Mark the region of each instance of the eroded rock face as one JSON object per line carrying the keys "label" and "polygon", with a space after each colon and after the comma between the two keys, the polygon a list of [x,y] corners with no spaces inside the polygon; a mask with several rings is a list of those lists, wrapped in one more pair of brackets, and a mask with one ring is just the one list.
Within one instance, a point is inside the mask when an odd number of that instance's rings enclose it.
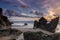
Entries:
{"label": "eroded rock face", "polygon": [[42,17],[38,20],[40,21],[34,21],[34,28],[38,28],[45,29],[45,28],[47,24],[47,20],[43,17]]}
{"label": "eroded rock face", "polygon": [[47,21],[43,16],[41,19],[39,19],[38,25],[40,28],[45,30],[46,29]]}
{"label": "eroded rock face", "polygon": [[24,40],[59,40],[60,38],[60,34],[58,34],[48,35],[44,33],[40,32],[25,32],[24,35]]}
{"label": "eroded rock face", "polygon": [[52,19],[50,23],[49,23],[47,27],[49,27],[47,30],[51,32],[55,32],[55,30],[59,21],[59,17],[55,17],[57,18]]}
{"label": "eroded rock face", "polygon": [[38,24],[38,21],[34,21],[34,28],[37,28]]}
{"label": "eroded rock face", "polygon": [[16,29],[3,29],[1,30],[0,31],[0,37],[7,36],[13,35],[16,36],[14,35],[19,36],[22,32]]}
{"label": "eroded rock face", "polygon": [[51,20],[51,22],[47,24],[48,21],[43,17],[42,17],[38,20],[40,21],[35,21],[34,24],[34,28],[39,28],[47,31],[52,32],[54,33],[56,28],[59,21],[59,17],[57,17]]}

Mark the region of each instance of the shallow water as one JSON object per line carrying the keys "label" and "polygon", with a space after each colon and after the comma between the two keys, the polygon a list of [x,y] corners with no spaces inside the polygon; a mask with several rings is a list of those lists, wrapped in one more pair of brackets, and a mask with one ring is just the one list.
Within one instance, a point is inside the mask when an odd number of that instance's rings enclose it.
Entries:
{"label": "shallow water", "polygon": [[[12,28],[33,28],[34,24],[32,21],[32,23],[30,22],[25,21],[27,22],[17,22],[19,23],[15,22],[13,25],[12,23]],[[57,32],[60,33],[60,24],[58,24],[55,32],[56,34]],[[24,40],[23,34],[22,34],[16,39],[19,40]],[[27,23],[29,25],[24,25],[24,23]]]}
{"label": "shallow water", "polygon": [[[34,24],[34,21],[13,21],[12,28],[33,28]],[[55,32],[59,32],[60,34],[60,21],[59,24],[58,24],[56,29]],[[27,23],[27,25],[23,25],[26,23]]]}

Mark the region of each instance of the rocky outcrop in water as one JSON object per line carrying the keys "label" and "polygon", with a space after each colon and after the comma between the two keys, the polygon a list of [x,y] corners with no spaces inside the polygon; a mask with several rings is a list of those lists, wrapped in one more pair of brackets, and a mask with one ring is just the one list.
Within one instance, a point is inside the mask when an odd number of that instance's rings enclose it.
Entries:
{"label": "rocky outcrop in water", "polygon": [[59,17],[55,17],[57,18],[52,19],[50,23],[48,24],[47,25],[47,30],[51,32],[55,32],[55,30],[59,21]]}
{"label": "rocky outcrop in water", "polygon": [[53,32],[54,33],[58,23],[59,19],[59,17],[57,17],[53,19],[52,19],[50,23],[46,23],[49,22],[43,17],[42,17],[38,20],[40,21],[34,21],[34,28],[38,28],[49,31],[49,32]]}

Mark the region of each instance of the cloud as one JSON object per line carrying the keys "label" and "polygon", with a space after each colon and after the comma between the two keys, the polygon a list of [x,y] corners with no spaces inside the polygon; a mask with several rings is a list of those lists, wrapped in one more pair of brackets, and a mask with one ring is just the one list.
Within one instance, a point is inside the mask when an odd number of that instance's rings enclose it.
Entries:
{"label": "cloud", "polygon": [[10,5],[16,7],[29,7],[28,4],[21,0],[1,0],[0,2],[2,2]]}
{"label": "cloud", "polygon": [[28,5],[21,0],[17,0],[23,5]]}
{"label": "cloud", "polygon": [[43,15],[44,14],[40,12],[37,10],[33,10],[29,13],[35,14],[33,15],[37,15],[37,17],[42,17]]}
{"label": "cloud", "polygon": [[30,6],[28,4],[21,0],[17,0],[21,5],[22,3],[21,7],[24,8],[28,8]]}
{"label": "cloud", "polygon": [[[42,8],[46,8],[44,9],[48,11],[46,12],[52,15],[54,14],[57,15],[55,14],[60,15],[60,0],[41,0],[43,1],[39,0],[37,1],[39,2],[36,3],[39,7],[42,5],[41,9]],[[39,5],[40,5],[40,6],[39,6]]]}
{"label": "cloud", "polygon": [[[28,12],[26,10],[28,7],[32,7],[27,10],[30,10],[35,9],[35,8],[39,10],[39,11],[46,12],[50,14],[55,14],[60,15],[59,12],[60,14],[60,0],[0,0],[0,2],[1,2],[11,5],[12,6],[17,8],[15,9],[21,9],[19,10],[23,12],[24,11]],[[25,10],[23,9],[21,8],[27,8]]]}
{"label": "cloud", "polygon": [[29,17],[27,16],[32,17],[38,17],[38,16],[34,14],[30,14],[22,13],[20,15],[26,16]]}
{"label": "cloud", "polygon": [[27,14],[25,13],[21,13],[21,15],[23,15],[27,16]]}

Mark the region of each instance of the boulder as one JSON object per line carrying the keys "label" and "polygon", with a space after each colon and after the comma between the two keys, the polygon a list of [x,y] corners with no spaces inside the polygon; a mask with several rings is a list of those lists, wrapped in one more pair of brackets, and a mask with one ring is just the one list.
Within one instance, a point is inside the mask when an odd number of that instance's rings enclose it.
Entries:
{"label": "boulder", "polygon": [[60,34],[58,34],[48,35],[42,32],[25,32],[24,35],[24,40],[59,40],[60,38]]}
{"label": "boulder", "polygon": [[7,36],[13,35],[16,36],[14,35],[19,36],[22,32],[16,29],[2,29],[4,30],[0,30],[0,37]]}
{"label": "boulder", "polygon": [[59,17],[57,17],[51,20],[51,21],[47,26],[47,30],[54,33],[56,28],[59,21]]}
{"label": "boulder", "polygon": [[54,33],[56,28],[59,21],[59,17],[57,17],[51,20],[50,23],[46,23],[49,22],[43,17],[42,17],[38,20],[40,21],[34,21],[34,28],[39,28],[50,32]]}

